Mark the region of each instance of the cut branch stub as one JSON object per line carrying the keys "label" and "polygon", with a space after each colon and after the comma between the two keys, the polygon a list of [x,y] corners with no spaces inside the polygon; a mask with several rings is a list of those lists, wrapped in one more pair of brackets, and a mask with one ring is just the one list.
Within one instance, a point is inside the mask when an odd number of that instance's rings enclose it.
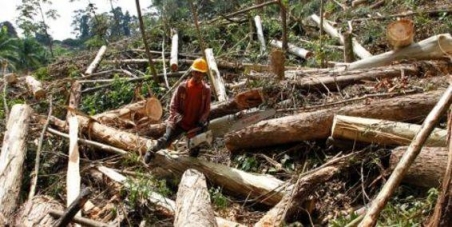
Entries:
{"label": "cut branch stub", "polygon": [[388,40],[388,42],[393,48],[395,50],[411,45],[413,43],[414,31],[414,25],[412,21],[408,19],[400,19],[402,20],[395,21],[389,24],[386,31],[386,35]]}

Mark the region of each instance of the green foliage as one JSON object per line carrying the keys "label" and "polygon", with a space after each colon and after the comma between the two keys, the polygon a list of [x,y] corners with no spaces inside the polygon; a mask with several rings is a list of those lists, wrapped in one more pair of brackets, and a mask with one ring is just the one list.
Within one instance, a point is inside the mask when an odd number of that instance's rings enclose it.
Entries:
{"label": "green foliage", "polygon": [[47,67],[41,67],[36,70],[34,74],[37,79],[43,81],[41,80],[46,80],[50,79],[49,76]]}
{"label": "green foliage", "polygon": [[25,38],[18,41],[18,50],[19,58],[18,65],[20,69],[29,70],[33,70],[38,68],[47,63],[49,60],[48,52],[46,51],[44,47],[33,38]]}
{"label": "green foliage", "polygon": [[145,175],[139,175],[137,179],[127,178],[125,183],[126,187],[126,191],[122,191],[122,193],[127,195],[127,203],[133,207],[134,207],[140,204],[146,203],[147,199],[151,196],[151,193],[155,192],[167,197],[170,195],[171,191],[166,185],[166,180],[157,180],[149,176]]}
{"label": "green foliage", "polygon": [[14,38],[9,35],[8,30],[6,26],[4,26],[0,28],[0,64],[4,62],[6,62],[9,66],[10,67],[14,69],[18,60],[17,49],[17,39]]}
{"label": "green foliage", "polygon": [[244,171],[249,172],[256,172],[258,171],[259,163],[255,157],[253,156],[249,156],[245,154],[241,155],[240,155],[235,158],[234,163],[236,163],[236,168],[238,168]]}
{"label": "green foliage", "polygon": [[222,193],[222,189],[219,187],[217,187],[213,188],[213,187],[209,189],[209,193],[213,204],[214,204],[216,208],[220,209],[224,209],[228,207],[229,205],[229,201]]}

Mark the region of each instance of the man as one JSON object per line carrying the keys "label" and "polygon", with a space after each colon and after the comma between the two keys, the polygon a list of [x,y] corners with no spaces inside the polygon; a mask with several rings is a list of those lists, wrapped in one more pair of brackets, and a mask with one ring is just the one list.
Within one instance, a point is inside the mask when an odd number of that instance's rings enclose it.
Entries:
{"label": "man", "polygon": [[[156,145],[146,152],[144,159],[145,163],[149,163],[154,156],[154,153],[161,149],[166,148],[184,133],[196,128],[203,128],[207,126],[208,118],[210,111],[211,93],[211,89],[203,80],[208,69],[206,61],[201,58],[195,60],[191,66],[191,78],[181,83],[178,87],[171,100],[170,107],[170,115],[167,121],[166,133],[162,137],[158,139]],[[198,154],[198,149],[190,150],[190,156],[196,157]]]}

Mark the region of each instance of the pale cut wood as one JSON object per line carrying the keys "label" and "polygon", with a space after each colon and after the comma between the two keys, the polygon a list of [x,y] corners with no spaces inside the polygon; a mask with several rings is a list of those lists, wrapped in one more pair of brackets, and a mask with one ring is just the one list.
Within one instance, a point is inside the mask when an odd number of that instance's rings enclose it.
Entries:
{"label": "pale cut wood", "polygon": [[[288,43],[288,52],[302,58],[307,59],[313,56],[313,53],[310,51],[300,47],[298,47],[292,44]],[[272,45],[274,47],[282,49],[282,41],[272,40],[270,41],[270,45]]]}
{"label": "pale cut wood", "polygon": [[170,66],[171,70],[171,71],[176,72],[178,69],[178,35],[177,31],[173,30],[172,29],[173,33],[171,45]]}
{"label": "pale cut wood", "polygon": [[215,59],[212,48],[209,48],[205,50],[205,52],[206,60],[208,64],[209,69],[212,80],[214,90],[216,94],[216,96],[219,102],[222,102],[227,100],[228,99],[228,95],[227,95],[224,83],[223,78],[222,78],[216,62]]}
{"label": "pale cut wood", "polygon": [[395,50],[411,45],[413,43],[414,33],[414,24],[412,20],[408,19],[402,19],[392,22],[387,26],[386,33],[387,38],[388,42],[393,48]]}
{"label": "pale cut wood", "polygon": [[[80,165],[79,167],[80,161],[78,145],[78,131],[79,125],[78,120],[76,116],[73,116],[68,119],[69,127],[69,137],[70,135],[68,158],[68,164],[66,184],[67,184],[67,206],[68,208],[79,195],[81,186]],[[81,216],[81,212],[77,212],[76,216]],[[79,224],[75,226],[80,226]]]}
{"label": "pale cut wood", "polygon": [[163,109],[159,100],[153,97],[135,103],[129,104],[114,110],[110,110],[93,116],[93,118],[106,125],[114,127],[123,129],[127,128],[136,127],[140,128],[143,127],[147,127],[151,124],[159,123],[163,114]]}
{"label": "pale cut wood", "polygon": [[91,63],[85,72],[85,75],[89,75],[95,72],[105,53],[107,49],[107,48],[104,44],[99,50],[95,57],[95,58]]}
{"label": "pale cut wood", "polygon": [[17,81],[17,75],[14,73],[7,73],[9,74],[5,74],[4,77],[4,81],[8,84],[15,84]]}
{"label": "pale cut wood", "polygon": [[[331,135],[333,139],[347,139],[361,142],[374,143],[385,145],[409,145],[416,134],[422,127],[419,125],[393,121],[348,116],[340,115],[335,115],[333,120],[332,133]],[[425,146],[440,147],[446,147],[447,130],[435,128],[425,142]]]}
{"label": "pale cut wood", "polygon": [[[14,222],[10,226],[25,227],[54,227],[58,220],[49,215],[50,210],[63,210],[64,208],[63,204],[51,197],[43,195],[37,195],[32,198],[32,200],[28,200],[26,203],[22,204],[20,208],[14,217]],[[72,226],[72,224],[69,224],[68,227]],[[1,226],[6,226],[5,224]]]}
{"label": "pale cut wood", "polygon": [[[448,152],[448,148],[444,147],[423,147],[421,151],[407,171],[405,176],[402,181],[408,184],[419,186],[427,188],[436,188],[440,186],[442,178],[446,172]],[[408,147],[406,146],[402,146],[393,149],[390,156],[390,164],[389,169],[393,170],[400,161],[404,153],[407,151]]]}
{"label": "pale cut wood", "polygon": [[18,205],[19,199],[19,195],[22,183],[23,176],[24,162],[27,150],[27,146],[26,141],[28,133],[32,110],[27,104],[17,104],[12,107],[10,116],[7,122],[6,129],[1,150],[0,157],[0,214],[5,217],[11,217]]}
{"label": "pale cut wood", "polygon": [[427,138],[435,126],[439,121],[439,119],[447,110],[452,102],[452,85],[449,86],[441,97],[441,98],[428,115],[425,120],[420,131],[416,135],[412,142],[389,178],[377,196],[361,222],[358,226],[365,227],[375,226],[379,216],[384,207],[400,183],[407,171],[418,155]]}
{"label": "pale cut wood", "polygon": [[209,180],[214,184],[222,187],[225,192],[244,198],[251,202],[252,201],[262,203],[269,205],[274,205],[280,201],[286,190],[291,185],[288,185],[282,181],[272,176],[245,172],[238,169],[229,167],[224,165],[218,164],[184,156],[171,155],[165,150],[161,150],[156,154],[155,163],[157,165],[167,169],[180,176],[186,170],[192,168],[204,173]]}
{"label": "pale cut wood", "polygon": [[176,208],[174,224],[175,227],[197,227],[199,226],[214,227],[218,226],[215,220],[214,212],[211,204],[210,195],[208,191],[205,176],[199,171],[192,169],[187,169],[182,176],[182,178],[179,184],[176,201]]}
{"label": "pale cut wood", "polygon": [[[155,192],[151,192],[148,199],[152,204],[156,205],[159,209],[163,209],[169,215],[174,216],[176,209],[176,205],[175,201],[171,200],[172,199],[167,198],[160,194]],[[115,170],[102,166],[97,168],[108,177],[113,180],[120,183],[125,185],[127,187],[126,177],[115,171]],[[238,223],[227,220],[220,217],[216,217],[216,220],[218,227],[246,227]]]}
{"label": "pale cut wood", "polygon": [[40,99],[45,97],[46,95],[46,93],[42,86],[42,83],[36,79],[32,76],[26,76],[25,79],[25,81],[29,90],[33,95],[36,99]]}
{"label": "pale cut wood", "polygon": [[260,43],[260,53],[261,55],[265,53],[266,51],[266,45],[264,36],[262,26],[261,19],[259,15],[256,15],[254,18],[255,25],[258,39]]}
{"label": "pale cut wood", "polygon": [[[373,55],[369,52],[356,41],[356,39],[352,39],[353,48],[353,52],[359,57],[363,59],[369,58]],[[323,21],[323,30],[324,30],[331,36],[335,38],[338,38],[341,44],[344,44],[344,39],[342,35],[330,24],[327,21]],[[320,26],[320,17],[315,14],[313,14],[310,16],[313,21],[317,23],[318,26]]]}
{"label": "pale cut wood", "polygon": [[353,116],[375,118],[397,121],[409,121],[420,120],[428,114],[431,108],[435,105],[443,91],[434,91],[421,94],[417,94],[378,100],[373,100],[366,104],[360,104],[350,105],[343,107],[336,107],[310,112],[306,112],[294,115],[263,121],[236,132],[228,133],[225,137],[225,142],[226,146],[229,150],[234,151],[241,149],[271,146],[282,144],[298,142],[309,140],[326,139],[331,134],[331,130],[334,114],[339,114]]}
{"label": "pale cut wood", "polygon": [[347,66],[347,70],[352,70],[369,68],[388,65],[395,61],[406,59],[407,60],[424,60],[441,59],[449,57],[452,53],[452,36],[447,33],[444,34],[436,35],[396,51],[391,51],[377,55],[364,59],[354,62]]}

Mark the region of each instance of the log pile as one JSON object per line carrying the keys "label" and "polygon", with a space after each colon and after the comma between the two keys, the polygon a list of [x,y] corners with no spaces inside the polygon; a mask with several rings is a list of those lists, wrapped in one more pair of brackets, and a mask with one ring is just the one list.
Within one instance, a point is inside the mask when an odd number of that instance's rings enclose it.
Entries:
{"label": "log pile", "polygon": [[[26,104],[16,104],[8,115],[8,107],[4,112],[8,119],[3,137],[2,151],[0,155],[0,225],[55,226],[77,225],[96,226],[123,225],[127,222],[155,225],[161,216],[173,226],[280,226],[294,220],[315,225],[331,225],[329,216],[349,215],[343,210],[371,202],[367,193],[377,194],[380,186],[385,185],[363,217],[362,226],[372,226],[377,220],[381,210],[400,182],[425,188],[439,187],[448,167],[448,135],[451,129],[444,129],[445,110],[450,106],[451,87],[447,88],[452,70],[449,59],[452,52],[452,35],[439,33],[415,43],[413,21],[406,19],[395,21],[387,27],[386,37],[392,50],[381,53],[367,51],[350,30],[342,35],[332,22],[313,14],[309,17],[316,25],[339,43],[346,52],[343,62],[331,62],[335,67],[319,69],[287,65],[294,56],[310,61],[320,52],[308,49],[313,45],[285,45],[275,37],[266,37],[260,15],[254,17],[260,57],[267,57],[266,63],[260,64],[228,59],[211,48],[202,50],[207,58],[212,89],[211,121],[234,113],[239,118],[245,113],[265,109],[275,111],[271,118],[216,138],[212,147],[202,147],[200,158],[187,157],[187,139],[183,135],[167,149],[157,152],[149,165],[143,163],[143,156],[166,130],[169,101],[174,87],[188,75],[187,71],[177,71],[193,62],[194,56],[186,56],[179,48],[185,40],[179,40],[178,31],[172,30],[170,53],[148,51],[148,59],[139,58],[142,50],[132,50],[129,57],[118,57],[108,46],[103,46],[84,63],[77,78],[53,83],[38,80],[33,76],[17,76],[10,72],[4,76],[4,97],[11,91],[26,94],[35,109],[61,85],[66,83],[72,88],[67,93],[70,103],[57,106],[58,114],[45,117]],[[58,197],[39,195],[22,204],[19,195],[28,162],[27,146],[46,142],[44,162],[55,161],[41,168],[64,165],[58,169],[67,180],[57,179],[52,183],[66,189],[58,191]],[[110,89],[114,79],[101,79],[116,73],[128,76],[127,83],[136,85],[133,102],[90,115],[84,112],[83,99],[97,92]],[[166,87],[156,82],[151,89],[143,69],[153,61],[166,64],[174,74],[164,73]],[[50,128],[44,128],[45,141],[27,140],[29,130],[35,133],[44,120],[50,122]],[[353,202],[333,211],[325,204],[342,196]],[[379,174],[363,174],[368,165],[378,165]],[[279,0],[256,4],[256,8],[276,4],[285,7]],[[86,183],[93,188],[89,200],[86,192],[80,190]],[[328,137],[336,142],[334,146],[323,148]],[[345,181],[348,176],[355,186],[348,191]],[[54,173],[35,170],[46,178]],[[53,190],[38,186],[40,194]],[[266,39],[274,49],[267,54]],[[366,1],[351,1],[354,8]],[[317,159],[316,163],[309,162],[314,152]],[[355,181],[356,170],[360,168],[359,181]],[[353,192],[358,199],[344,196]],[[97,87],[88,87],[98,83],[107,83]],[[146,85],[148,94],[141,94]],[[306,201],[313,201],[308,210]],[[358,144],[366,148],[358,151]],[[4,106],[10,105],[5,97]],[[354,62],[355,55],[361,59]]]}

